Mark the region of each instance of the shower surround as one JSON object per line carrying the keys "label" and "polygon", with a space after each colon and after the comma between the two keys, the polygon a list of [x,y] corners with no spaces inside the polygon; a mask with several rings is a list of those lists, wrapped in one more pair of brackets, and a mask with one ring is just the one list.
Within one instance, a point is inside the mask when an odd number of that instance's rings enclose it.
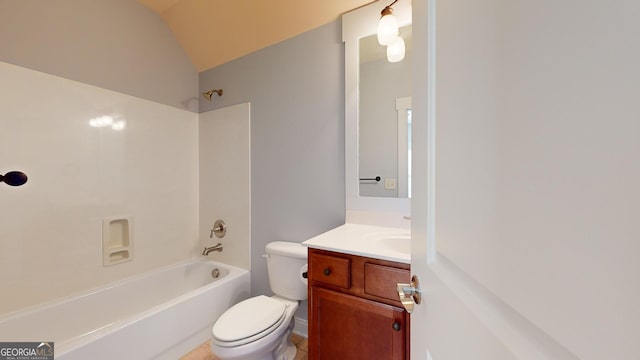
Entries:
{"label": "shower surround", "polygon": [[[188,111],[9,64],[0,61],[0,161],[0,174],[19,169],[29,175],[29,181],[21,187],[0,186],[0,285],[5,295],[0,303],[0,314],[4,314],[188,258],[198,251],[197,223],[198,201],[198,115]],[[115,217],[129,217],[136,223],[133,232],[135,248],[133,261],[107,267],[102,266],[102,220]]]}

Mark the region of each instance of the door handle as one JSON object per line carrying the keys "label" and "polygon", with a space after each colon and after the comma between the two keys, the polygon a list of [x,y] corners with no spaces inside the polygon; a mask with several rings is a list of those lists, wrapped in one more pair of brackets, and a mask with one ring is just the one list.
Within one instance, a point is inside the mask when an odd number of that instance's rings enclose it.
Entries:
{"label": "door handle", "polygon": [[397,283],[397,291],[401,302],[407,313],[412,313],[415,304],[420,304],[422,297],[418,278],[415,274],[411,279],[411,283]]}

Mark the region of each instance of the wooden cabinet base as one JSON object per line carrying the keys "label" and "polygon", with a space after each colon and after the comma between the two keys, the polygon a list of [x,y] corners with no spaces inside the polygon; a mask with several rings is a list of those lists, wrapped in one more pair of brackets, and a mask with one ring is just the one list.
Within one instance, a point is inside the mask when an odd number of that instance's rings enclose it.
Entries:
{"label": "wooden cabinet base", "polygon": [[310,359],[327,360],[386,359],[405,360],[406,322],[406,312],[401,309],[391,306],[321,288],[312,289],[314,299],[312,312],[315,334],[310,335],[309,351]]}
{"label": "wooden cabinet base", "polygon": [[408,264],[400,264],[331,252],[309,249],[309,360],[316,360],[407,360],[409,356],[409,315],[391,295],[396,282],[407,282],[410,275]]}

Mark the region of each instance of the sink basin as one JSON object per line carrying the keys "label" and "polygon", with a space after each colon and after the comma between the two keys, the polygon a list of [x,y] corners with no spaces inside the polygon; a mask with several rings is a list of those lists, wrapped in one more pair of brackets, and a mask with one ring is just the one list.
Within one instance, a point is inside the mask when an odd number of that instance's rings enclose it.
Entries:
{"label": "sink basin", "polygon": [[409,236],[391,236],[385,238],[379,239],[377,242],[378,245],[390,250],[398,252],[410,254],[411,250],[411,240]]}
{"label": "sink basin", "polygon": [[340,252],[360,256],[403,263],[410,264],[411,254],[411,237],[410,230],[405,228],[388,227],[360,224],[348,223],[308,240],[303,243],[307,247],[330,251]]}
{"label": "sink basin", "polygon": [[391,231],[387,232],[382,232],[370,233],[365,235],[366,241],[371,243],[373,245],[378,246],[387,251],[391,251],[406,254],[410,254],[411,242],[411,238],[409,232],[399,231]]}

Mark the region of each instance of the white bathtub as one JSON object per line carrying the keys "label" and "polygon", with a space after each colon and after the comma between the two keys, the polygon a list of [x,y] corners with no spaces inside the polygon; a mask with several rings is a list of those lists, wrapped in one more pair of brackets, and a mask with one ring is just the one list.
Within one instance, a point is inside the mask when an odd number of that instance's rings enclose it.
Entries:
{"label": "white bathtub", "polygon": [[[250,276],[247,270],[209,261],[192,260],[142,274],[50,303],[8,315],[0,318],[0,341],[54,341],[55,358],[65,360],[105,359],[110,360],[176,359],[208,339],[212,325],[219,316],[232,305],[248,297],[250,292]],[[217,279],[212,277],[213,269],[219,269],[220,275]]]}

